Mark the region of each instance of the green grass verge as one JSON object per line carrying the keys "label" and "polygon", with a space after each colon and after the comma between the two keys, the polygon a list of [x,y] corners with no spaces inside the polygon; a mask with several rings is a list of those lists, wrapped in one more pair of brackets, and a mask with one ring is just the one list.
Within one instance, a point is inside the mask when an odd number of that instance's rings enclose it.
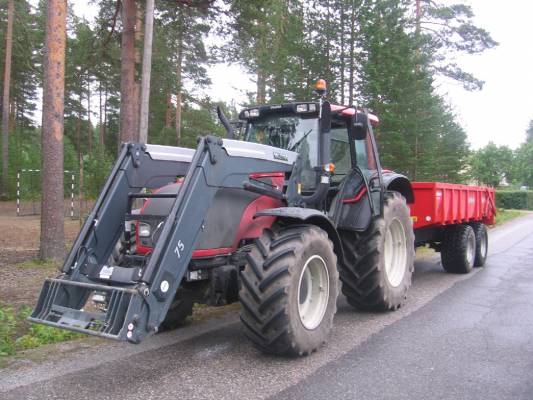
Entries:
{"label": "green grass verge", "polygon": [[524,214],[525,212],[521,210],[501,209],[497,209],[496,220],[496,225],[499,225],[503,223],[518,217]]}
{"label": "green grass verge", "polygon": [[47,326],[29,323],[26,318],[31,312],[30,307],[24,306],[17,310],[10,306],[4,303],[0,303],[0,367],[2,364],[2,358],[10,356],[16,356],[19,351],[38,347],[47,344],[69,340],[84,336],[80,334]]}
{"label": "green grass verge", "polygon": [[59,263],[55,261],[49,260],[44,261],[37,259],[34,259],[16,264],[17,267],[25,269],[35,269],[39,268],[48,269],[58,269],[59,267]]}

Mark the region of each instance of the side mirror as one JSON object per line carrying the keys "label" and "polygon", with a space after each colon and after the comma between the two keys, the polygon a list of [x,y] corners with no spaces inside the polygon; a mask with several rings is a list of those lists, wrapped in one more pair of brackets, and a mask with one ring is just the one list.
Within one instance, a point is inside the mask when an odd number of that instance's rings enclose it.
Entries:
{"label": "side mirror", "polygon": [[355,117],[354,122],[351,128],[352,132],[352,135],[355,140],[362,140],[366,139],[368,130],[368,116],[364,113],[356,113]]}

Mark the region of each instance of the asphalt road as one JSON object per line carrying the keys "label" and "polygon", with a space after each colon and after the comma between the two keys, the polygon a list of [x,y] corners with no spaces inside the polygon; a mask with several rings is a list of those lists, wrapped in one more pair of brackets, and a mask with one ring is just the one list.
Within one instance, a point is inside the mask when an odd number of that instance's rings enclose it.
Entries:
{"label": "asphalt road", "polygon": [[417,260],[414,281],[407,304],[395,313],[363,313],[354,311],[341,298],[332,334],[327,345],[311,356],[297,360],[261,355],[246,340],[234,313],[157,336],[139,346],[103,341],[93,344],[63,344],[51,348],[46,360],[35,361],[0,371],[0,398],[5,400],[54,398],[77,399],[233,399],[237,398],[316,399],[533,399],[533,213],[490,231],[489,257],[486,267],[466,276],[444,274],[437,258]]}

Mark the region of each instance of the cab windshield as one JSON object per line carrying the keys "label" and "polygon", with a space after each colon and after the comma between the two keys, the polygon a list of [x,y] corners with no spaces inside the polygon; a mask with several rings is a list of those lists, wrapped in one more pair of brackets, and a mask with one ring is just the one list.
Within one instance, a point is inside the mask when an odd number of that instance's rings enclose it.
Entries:
{"label": "cab windshield", "polygon": [[246,141],[263,144],[292,151],[299,153],[303,165],[302,180],[303,187],[314,187],[317,173],[312,169],[318,165],[318,138],[319,126],[317,117],[303,118],[301,116],[272,114],[256,120],[249,121],[247,124],[245,137]]}

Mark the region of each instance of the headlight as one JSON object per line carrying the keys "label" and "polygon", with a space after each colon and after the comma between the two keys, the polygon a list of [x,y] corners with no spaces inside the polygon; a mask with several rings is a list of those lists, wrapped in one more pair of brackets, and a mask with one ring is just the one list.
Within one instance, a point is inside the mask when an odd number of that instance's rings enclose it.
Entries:
{"label": "headlight", "polygon": [[259,117],[259,109],[253,109],[249,110],[249,113],[250,117]]}
{"label": "headlight", "polygon": [[296,111],[299,112],[307,112],[308,110],[308,105],[306,104],[298,104],[296,107]]}
{"label": "headlight", "polygon": [[139,223],[138,232],[139,237],[150,237],[151,235],[151,227],[149,224],[145,223]]}

